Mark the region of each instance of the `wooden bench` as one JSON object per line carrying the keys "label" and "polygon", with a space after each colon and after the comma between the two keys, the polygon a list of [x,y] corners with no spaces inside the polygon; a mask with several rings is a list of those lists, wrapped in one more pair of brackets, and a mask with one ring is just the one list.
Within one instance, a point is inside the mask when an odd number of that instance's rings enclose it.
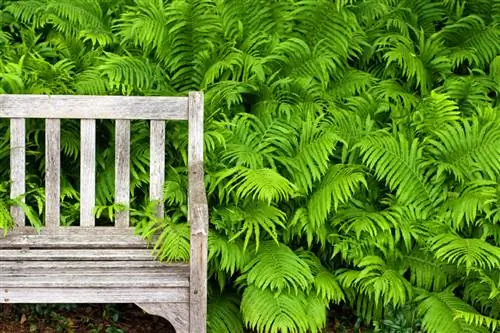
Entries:
{"label": "wooden bench", "polygon": [[[41,233],[26,225],[23,210],[15,205],[10,209],[16,227],[5,237],[0,236],[0,303],[135,303],[147,312],[164,317],[173,325],[178,333],[204,333],[206,329],[206,298],[208,213],[203,174],[203,94],[194,91],[187,97],[62,96],[28,95],[0,95],[0,118],[10,118],[10,132],[11,198],[19,198],[25,193],[25,169],[26,153],[25,118],[45,119],[45,225]],[[115,119],[115,202],[126,206],[129,204],[130,182],[130,120],[150,120],[150,199],[162,202],[165,170],[165,120],[189,120],[188,165],[189,170],[188,211],[191,233],[190,263],[162,263],[155,261],[145,242],[134,235],[134,230],[129,224],[129,215],[126,211],[118,213],[113,227],[96,227],[94,215],[96,176],[96,119]],[[60,227],[60,178],[61,174],[60,145],[60,119],[81,119],[80,226]],[[157,214],[163,216],[163,204],[158,204]]]}

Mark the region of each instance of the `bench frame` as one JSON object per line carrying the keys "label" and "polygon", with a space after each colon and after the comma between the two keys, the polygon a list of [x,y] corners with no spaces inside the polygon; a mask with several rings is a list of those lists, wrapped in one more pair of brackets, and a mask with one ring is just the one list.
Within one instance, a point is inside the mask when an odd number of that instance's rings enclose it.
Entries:
{"label": "bench frame", "polygon": [[[107,119],[116,120],[115,150],[115,201],[126,206],[129,204],[130,183],[130,119],[150,120],[151,137],[150,178],[150,199],[162,202],[165,170],[165,120],[188,120],[189,131],[188,154],[188,217],[191,229],[189,274],[189,296],[183,301],[178,300],[183,298],[172,287],[172,301],[165,299],[165,295],[156,303],[154,296],[135,303],[147,312],[163,317],[170,321],[178,333],[206,333],[207,295],[207,257],[208,211],[204,182],[203,157],[203,95],[199,92],[191,92],[188,97],[71,96],[19,95],[0,95],[0,118],[10,118],[10,130],[11,198],[21,198],[25,192],[26,118],[45,118],[46,165],[45,174],[45,227],[40,235],[31,228],[25,226],[25,215],[21,207],[11,206],[11,214],[16,226],[8,236],[0,239],[0,250],[9,251],[11,244],[23,244],[23,250],[31,248],[42,248],[47,245],[42,241],[48,242],[56,249],[63,251],[74,241],[83,244],[94,244],[93,236],[107,230],[109,236],[104,243],[96,244],[104,254],[108,250],[110,258],[116,253],[110,247],[127,246],[132,243],[140,244],[142,240],[123,236],[134,231],[129,225],[129,214],[125,211],[116,214],[114,228],[95,227],[93,211],[95,205],[96,133],[96,119]],[[60,119],[81,119],[80,227],[60,227]],[[62,300],[66,303],[79,302],[78,289],[73,289],[56,297],[48,294],[56,289],[37,294],[25,285],[23,302],[44,303]],[[5,270],[16,263],[21,270],[28,265],[35,266],[41,262],[31,261],[20,255],[10,261],[3,261]],[[17,301],[9,296],[10,289],[3,286],[0,278],[0,303],[12,303]],[[105,289],[94,302],[119,303],[119,295],[107,296]],[[157,215],[163,217],[164,208],[161,202],[157,207]],[[175,270],[176,264],[165,265],[165,270]],[[129,255],[135,255],[146,250],[137,250]],[[99,258],[92,262],[99,266]]]}

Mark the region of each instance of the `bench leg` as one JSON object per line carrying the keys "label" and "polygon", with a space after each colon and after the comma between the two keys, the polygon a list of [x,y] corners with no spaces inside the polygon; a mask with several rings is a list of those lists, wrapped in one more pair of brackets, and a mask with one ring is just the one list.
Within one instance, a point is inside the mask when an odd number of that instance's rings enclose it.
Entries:
{"label": "bench leg", "polygon": [[177,333],[189,333],[189,303],[137,303],[136,305],[138,306],[146,312],[152,315],[156,315],[164,318],[170,322],[175,329]]}

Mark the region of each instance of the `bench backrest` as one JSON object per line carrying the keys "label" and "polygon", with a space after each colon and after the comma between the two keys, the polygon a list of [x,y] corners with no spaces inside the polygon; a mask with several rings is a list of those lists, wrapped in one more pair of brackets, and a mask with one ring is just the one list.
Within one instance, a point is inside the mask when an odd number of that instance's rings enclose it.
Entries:
{"label": "bench backrest", "polygon": [[[203,178],[203,95],[198,92],[191,92],[188,97],[138,97],[116,96],[58,96],[36,95],[0,95],[0,118],[10,118],[10,134],[11,198],[17,198],[25,193],[25,163],[26,149],[25,118],[45,119],[45,227],[47,231],[60,227],[60,187],[61,165],[60,119],[81,119],[80,199],[80,227],[95,227],[94,211],[96,192],[96,119],[110,119],[116,121],[115,138],[115,202],[128,207],[130,188],[130,120],[150,120],[150,200],[158,200],[157,214],[163,217],[163,193],[165,169],[165,120],[188,120],[189,128],[188,158],[189,176],[189,215],[192,231],[206,236],[207,227],[206,214],[206,202]],[[25,227],[25,215],[21,207],[13,206],[10,211],[17,227]],[[129,212],[118,212],[115,218],[115,228],[129,228]]]}

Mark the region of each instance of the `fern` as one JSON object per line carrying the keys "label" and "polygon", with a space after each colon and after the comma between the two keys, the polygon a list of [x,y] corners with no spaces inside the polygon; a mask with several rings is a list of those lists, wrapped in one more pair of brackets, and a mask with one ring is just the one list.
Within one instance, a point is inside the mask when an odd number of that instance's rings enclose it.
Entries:
{"label": "fern", "polygon": [[466,270],[469,271],[475,267],[482,268],[498,268],[500,265],[500,249],[480,239],[465,239],[455,235],[448,234],[444,234],[430,239],[431,246],[431,250],[436,252],[435,253],[436,258],[458,265],[465,265]]}
{"label": "fern", "polygon": [[290,249],[284,244],[276,244],[272,241],[261,245],[260,250],[257,254],[254,259],[250,261],[243,271],[244,274],[239,279],[244,280],[246,284],[250,284],[262,289],[267,289],[278,292],[285,291],[291,292],[293,289],[296,293],[300,290],[307,289],[309,285],[313,282],[313,277],[307,264]]}
{"label": "fern", "polygon": [[418,311],[422,316],[422,327],[431,333],[436,333],[469,332],[473,333],[480,332],[488,332],[485,330],[468,324],[465,320],[461,319],[459,314],[466,312],[473,314],[476,313],[472,307],[464,302],[454,295],[451,291],[447,290],[440,293],[424,295],[421,298],[422,300],[418,307]]}
{"label": "fern", "polygon": [[[364,325],[392,331],[417,322],[429,333],[498,331],[500,217],[498,189],[499,170],[499,96],[500,4],[498,0],[301,0],[297,1],[257,0],[105,0],[4,0],[0,5],[0,93],[118,95],[186,95],[189,90],[205,91],[205,165],[210,213],[209,260],[210,312],[207,325],[212,332],[317,332],[327,327],[327,317],[339,318],[335,303],[358,316]],[[164,191],[166,219],[155,218],[155,202],[148,202],[149,172],[149,125],[143,121],[131,122],[131,206],[114,205],[114,123],[106,120],[98,121],[96,209],[97,224],[109,225],[117,211],[129,211],[138,233],[152,245],[161,260],[188,260],[190,227],[187,218],[187,123],[167,122],[166,181]],[[20,204],[32,225],[41,229],[44,206],[44,122],[27,120],[27,195],[12,199],[7,197],[7,184],[0,186],[0,229],[12,228],[9,205]],[[62,127],[62,223],[77,226],[79,215],[79,126],[70,120]],[[9,122],[0,120],[0,176],[9,179]]]}

